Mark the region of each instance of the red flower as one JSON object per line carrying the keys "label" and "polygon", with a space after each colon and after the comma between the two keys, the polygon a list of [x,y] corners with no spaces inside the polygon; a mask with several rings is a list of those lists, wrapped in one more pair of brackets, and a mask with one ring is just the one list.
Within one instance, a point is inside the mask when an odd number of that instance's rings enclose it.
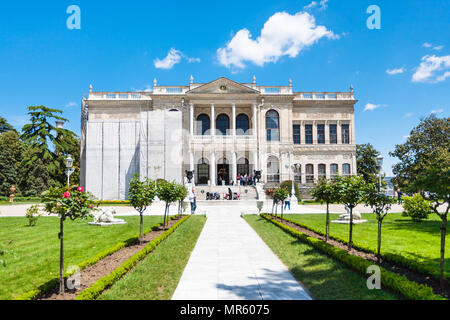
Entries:
{"label": "red flower", "polygon": [[63,198],[69,199],[71,195],[69,192],[65,192],[63,195]]}
{"label": "red flower", "polygon": [[80,192],[84,192],[84,188],[82,187],[78,187],[77,191]]}
{"label": "red flower", "polygon": [[91,209],[95,208],[94,207],[94,205],[91,205]]}

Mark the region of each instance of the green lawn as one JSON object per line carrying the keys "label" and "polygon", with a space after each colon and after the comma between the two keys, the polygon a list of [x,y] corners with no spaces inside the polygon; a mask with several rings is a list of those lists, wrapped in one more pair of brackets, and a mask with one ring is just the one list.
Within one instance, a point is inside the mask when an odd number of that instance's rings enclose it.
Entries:
{"label": "green lawn", "polygon": [[367,279],[359,274],[350,270],[344,265],[323,254],[307,244],[301,243],[300,241],[266,220],[256,215],[249,215],[244,218],[288,268],[293,275],[309,292],[313,299],[318,300],[394,300],[399,298],[395,295],[383,290],[368,290],[366,283]]}
{"label": "green lawn", "polygon": [[153,253],[146,258],[126,276],[115,284],[109,291],[105,292],[100,299],[105,300],[170,300],[174,293],[190,256],[207,218],[200,216],[193,216],[184,223],[167,239],[158,246]]}
{"label": "green lawn", "polygon": [[[7,267],[0,266],[0,300],[7,300],[34,289],[46,282],[59,276],[59,219],[52,217],[41,217],[35,227],[28,227],[28,220],[24,218],[0,218],[0,245],[4,245],[13,240],[12,246],[7,247],[13,250],[14,255],[9,254],[3,257],[7,262]],[[92,220],[78,221],[66,221],[64,234],[65,240],[65,267],[75,265],[99,253],[121,241],[123,241],[135,236],[139,233],[139,216],[123,217],[128,224],[105,227],[90,226],[86,223]],[[144,230],[162,222],[162,216],[145,216],[144,221]]]}
{"label": "green lawn", "polygon": [[[424,221],[419,223],[413,222],[410,218],[404,217],[400,214],[388,214],[383,223],[382,234],[382,252],[388,252],[395,253],[429,266],[439,274],[440,242],[440,231],[441,221],[439,217],[433,214],[429,216],[429,220]],[[354,225],[353,232],[353,239],[354,243],[359,245],[368,246],[376,250],[377,244],[377,222],[375,214],[362,214],[363,218],[369,221],[363,224]],[[325,233],[325,215],[286,215],[290,219],[312,227]],[[348,240],[348,235],[349,225],[345,225],[330,223],[330,234]],[[446,274],[450,273],[450,234],[447,232],[446,243]],[[331,220],[337,220],[339,215],[331,215]]]}

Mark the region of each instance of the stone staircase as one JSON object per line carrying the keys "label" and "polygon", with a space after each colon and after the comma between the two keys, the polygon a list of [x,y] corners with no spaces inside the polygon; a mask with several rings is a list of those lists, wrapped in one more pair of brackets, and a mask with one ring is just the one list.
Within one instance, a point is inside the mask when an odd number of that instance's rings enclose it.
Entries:
{"label": "stone staircase", "polygon": [[[228,188],[231,188],[232,192],[240,194],[240,200],[258,200],[257,192],[254,186],[200,186],[196,186],[194,190],[198,201],[206,200],[206,196],[207,192],[212,193],[216,193],[220,194],[221,200],[225,200],[224,195],[228,193]],[[247,189],[247,194],[246,192]]]}

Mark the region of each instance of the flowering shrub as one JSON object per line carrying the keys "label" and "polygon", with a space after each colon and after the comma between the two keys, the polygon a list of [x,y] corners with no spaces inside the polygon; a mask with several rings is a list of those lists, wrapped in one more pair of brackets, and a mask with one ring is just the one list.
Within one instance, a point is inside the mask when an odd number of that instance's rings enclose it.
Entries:
{"label": "flowering shrub", "polygon": [[45,207],[45,211],[51,214],[57,214],[60,219],[60,232],[58,236],[60,240],[60,293],[64,293],[65,286],[64,285],[64,265],[63,234],[64,221],[67,219],[75,220],[79,218],[85,218],[89,216],[94,209],[94,198],[90,193],[84,192],[84,187],[72,187],[70,188],[51,188],[42,194],[42,202]]}

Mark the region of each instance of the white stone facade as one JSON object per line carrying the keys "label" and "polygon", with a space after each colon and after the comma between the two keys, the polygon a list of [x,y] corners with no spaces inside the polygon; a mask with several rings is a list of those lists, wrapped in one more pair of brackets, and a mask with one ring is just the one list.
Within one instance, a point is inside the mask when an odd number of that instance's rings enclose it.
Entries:
{"label": "white stone facade", "polygon": [[196,84],[192,79],[189,86],[158,86],[155,79],[153,92],[93,92],[91,87],[89,97],[82,102],[82,158],[81,179],[87,190],[100,199],[127,199],[129,181],[137,173],[142,177],[182,182],[187,170],[195,170],[195,183],[217,185],[221,179],[226,183],[235,182],[238,174],[252,174],[255,170],[262,171],[262,183],[277,183],[294,178],[306,186],[323,177],[331,178],[333,172],[337,171],[341,174],[356,174],[356,156],[354,110],[355,102],[353,89],[349,92],[318,93],[292,92],[292,82],[287,86],[258,86],[255,79],[253,83],[241,84],[223,77],[206,84]]}

